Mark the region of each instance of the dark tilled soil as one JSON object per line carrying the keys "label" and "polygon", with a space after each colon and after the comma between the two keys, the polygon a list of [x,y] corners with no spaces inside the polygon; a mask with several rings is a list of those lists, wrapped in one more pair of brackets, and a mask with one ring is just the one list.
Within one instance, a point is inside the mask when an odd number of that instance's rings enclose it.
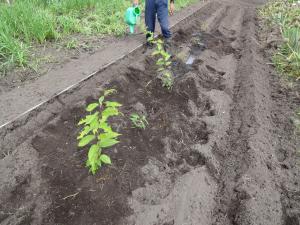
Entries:
{"label": "dark tilled soil", "polygon": [[[300,217],[299,195],[300,191],[298,162],[296,150],[299,145],[290,118],[294,109],[300,105],[299,98],[281,86],[273,70],[265,62],[261,27],[256,17],[256,8],[260,2],[250,1],[212,1],[189,19],[181,23],[181,28],[173,35],[172,54],[172,70],[175,76],[175,82],[171,91],[164,89],[155,77],[157,67],[149,49],[130,59],[130,57],[102,72],[112,78],[104,82],[97,76],[71,92],[56,99],[26,120],[1,131],[3,157],[0,162],[0,224],[87,225],[101,224],[169,225],[298,225]],[[80,129],[77,125],[79,119],[85,115],[84,106],[98,98],[104,88],[116,88],[119,93],[111,98],[123,104],[121,108],[124,116],[115,118],[111,121],[115,129],[122,134],[119,145],[105,151],[112,157],[113,165],[104,167],[93,177],[85,167],[87,149],[77,149],[76,137]],[[149,126],[145,130],[133,128],[128,118],[132,112],[138,112],[147,116]]]}

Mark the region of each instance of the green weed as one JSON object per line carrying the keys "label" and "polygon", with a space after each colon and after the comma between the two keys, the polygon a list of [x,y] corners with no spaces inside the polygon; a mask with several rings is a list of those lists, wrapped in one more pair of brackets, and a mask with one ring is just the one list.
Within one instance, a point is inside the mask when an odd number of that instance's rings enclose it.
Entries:
{"label": "green weed", "polygon": [[97,102],[89,104],[86,108],[88,114],[85,118],[81,119],[78,125],[83,125],[83,128],[79,134],[77,138],[79,142],[78,145],[80,147],[90,145],[88,154],[88,158],[86,162],[86,166],[89,167],[89,171],[94,175],[100,167],[104,164],[111,164],[111,160],[109,156],[102,153],[103,148],[107,148],[119,143],[118,136],[122,135],[112,130],[112,128],[108,122],[108,119],[113,116],[118,116],[120,113],[118,109],[121,105],[120,103],[116,102],[109,101],[105,101],[106,97],[116,92],[115,88],[104,91],[103,97],[102,95]]}
{"label": "green weed", "polygon": [[148,122],[145,116],[144,115],[140,115],[136,113],[133,113],[130,115],[130,119],[134,127],[139,128],[145,129],[148,124]]}
{"label": "green weed", "polygon": [[71,40],[66,43],[66,48],[69,49],[76,49],[78,46],[78,42],[74,39]]}
{"label": "green weed", "polygon": [[260,10],[260,14],[265,20],[269,26],[279,26],[283,38],[283,42],[274,56],[273,59],[274,64],[279,72],[286,74],[289,78],[296,79],[300,79],[300,15],[300,6],[296,0],[274,0],[267,4],[264,8]]}
{"label": "green weed", "polygon": [[26,65],[28,58],[27,54],[28,52],[28,46],[23,42],[16,39],[12,37],[12,32],[9,27],[4,25],[0,23],[0,31],[1,29],[0,36],[0,68],[2,71],[5,67],[6,68],[16,62],[18,66],[22,66]]}

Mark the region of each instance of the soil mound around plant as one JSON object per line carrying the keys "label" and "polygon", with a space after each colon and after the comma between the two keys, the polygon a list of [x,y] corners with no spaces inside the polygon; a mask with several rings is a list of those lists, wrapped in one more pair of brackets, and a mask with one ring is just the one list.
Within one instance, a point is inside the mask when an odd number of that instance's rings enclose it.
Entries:
{"label": "soil mound around plant", "polygon": [[[176,79],[171,90],[164,89],[156,77],[157,67],[149,49],[134,58],[129,57],[118,64],[109,68],[71,92],[56,99],[26,121],[22,121],[17,126],[1,131],[3,156],[0,162],[0,224],[86,225],[247,225],[298,225],[300,217],[299,193],[300,189],[296,151],[297,141],[290,119],[293,108],[300,104],[295,97],[287,95],[287,91],[280,87],[273,70],[267,65],[262,53],[259,35],[260,28],[256,18],[256,9],[258,1],[214,1],[181,24],[181,28],[172,37],[172,71]],[[85,166],[88,148],[78,149],[76,137],[81,128],[76,124],[85,114],[85,105],[97,100],[103,89],[114,88],[119,92],[110,99],[120,102],[123,115],[110,120],[115,130],[121,134],[119,144],[105,151],[112,159],[112,166],[105,166],[93,177]],[[133,128],[129,118],[130,114],[135,112],[146,116],[149,125],[144,129]],[[110,78],[105,83],[100,77],[103,73]]]}

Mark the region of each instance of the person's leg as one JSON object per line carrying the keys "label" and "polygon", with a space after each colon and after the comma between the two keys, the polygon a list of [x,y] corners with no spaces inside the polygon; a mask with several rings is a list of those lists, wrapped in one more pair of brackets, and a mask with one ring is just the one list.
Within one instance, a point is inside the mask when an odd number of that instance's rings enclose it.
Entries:
{"label": "person's leg", "polygon": [[[147,31],[154,33],[155,30],[156,14],[155,0],[146,0],[145,9],[145,22],[147,29]],[[151,35],[147,35],[146,38],[147,38]]]}
{"label": "person's leg", "polygon": [[169,28],[168,13],[168,0],[156,0],[157,14],[158,19],[160,24],[162,33],[164,38],[167,39],[171,37],[171,33]]}

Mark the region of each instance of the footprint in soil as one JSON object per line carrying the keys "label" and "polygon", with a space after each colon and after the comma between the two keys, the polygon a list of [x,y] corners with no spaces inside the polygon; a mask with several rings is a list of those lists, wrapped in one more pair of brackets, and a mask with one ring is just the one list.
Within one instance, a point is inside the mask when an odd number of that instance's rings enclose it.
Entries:
{"label": "footprint in soil", "polygon": [[295,216],[289,217],[291,216],[287,216],[287,219],[286,217],[284,225],[299,225],[299,219]]}
{"label": "footprint in soil", "polygon": [[196,143],[203,144],[201,145],[206,144],[207,144],[209,140],[209,133],[206,128],[206,124],[204,125],[202,126],[204,127],[198,128],[197,128],[192,136],[191,136],[193,141]]}
{"label": "footprint in soil", "polygon": [[214,74],[219,74],[217,75],[223,76],[227,73],[223,71],[217,71],[216,69],[209,65],[206,65],[206,68],[211,72]]}
{"label": "footprint in soil", "polygon": [[173,159],[168,162],[168,166],[171,168],[177,168],[183,175],[191,170],[191,168],[200,167],[204,166],[206,163],[206,158],[200,153],[196,151],[188,149],[185,149],[184,152],[178,153],[176,155],[176,159]]}
{"label": "footprint in soil", "polygon": [[196,121],[198,122],[193,122],[190,127],[191,127],[191,131],[189,132],[189,136],[193,143],[197,144],[201,144],[203,145],[207,144],[209,140],[209,136],[210,132],[207,129],[207,125],[205,122],[201,121]]}
{"label": "footprint in soil", "polygon": [[206,158],[200,153],[195,151],[190,151],[192,152],[189,152],[183,156],[187,163],[192,166],[194,167],[197,166],[204,166],[206,162]]}
{"label": "footprint in soil", "polygon": [[218,90],[224,90],[226,87],[224,81],[226,80],[222,77],[226,74],[224,71],[218,71],[214,68],[208,65],[201,65],[197,67],[196,72],[199,78],[201,86],[209,90],[215,89]]}
{"label": "footprint in soil", "polygon": [[162,225],[174,225],[174,220],[168,222],[166,222]]}

